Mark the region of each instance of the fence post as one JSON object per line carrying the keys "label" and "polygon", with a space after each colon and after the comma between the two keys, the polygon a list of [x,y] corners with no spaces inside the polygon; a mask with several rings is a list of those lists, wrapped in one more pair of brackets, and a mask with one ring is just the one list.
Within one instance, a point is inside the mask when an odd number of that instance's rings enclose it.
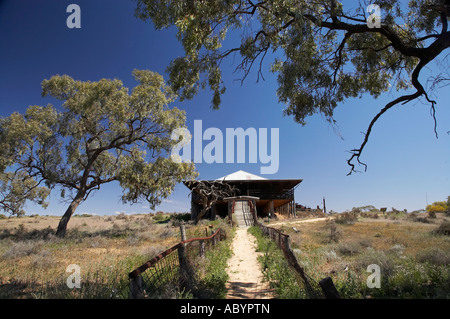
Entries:
{"label": "fence post", "polygon": [[186,236],[185,225],[183,224],[180,225],[181,241],[185,241],[186,240]]}
{"label": "fence post", "polygon": [[144,289],[143,284],[143,280],[141,275],[137,275],[139,276],[130,279],[130,293],[129,298],[132,299],[142,299],[144,296],[143,291]]}
{"label": "fence post", "polygon": [[278,246],[281,247],[282,246],[281,231],[278,231]]}
{"label": "fence post", "polygon": [[305,273],[303,268],[299,264],[295,255],[291,249],[290,244],[290,240],[289,236],[284,236],[282,249],[288,262],[297,272],[301,277],[304,282],[305,286],[307,292],[311,298],[318,298],[308,279]]}
{"label": "fence post", "polygon": [[200,240],[199,243],[199,255],[200,257],[204,257],[205,255],[205,245],[204,240]]}
{"label": "fence post", "polygon": [[290,238],[288,236],[284,236],[283,244],[284,245],[279,247],[282,248],[283,251],[290,252],[291,248],[290,247]]}
{"label": "fence post", "polygon": [[327,277],[319,281],[319,285],[320,285],[327,299],[340,299],[340,296],[333,282],[331,277]]}
{"label": "fence post", "polygon": [[[189,263],[186,252],[186,244],[182,243],[178,250],[179,265],[180,267],[179,272],[180,270],[180,281],[181,287],[184,287],[190,290],[193,288],[193,282],[195,273]],[[187,240],[186,239],[185,225],[180,225],[181,239],[183,241]]]}

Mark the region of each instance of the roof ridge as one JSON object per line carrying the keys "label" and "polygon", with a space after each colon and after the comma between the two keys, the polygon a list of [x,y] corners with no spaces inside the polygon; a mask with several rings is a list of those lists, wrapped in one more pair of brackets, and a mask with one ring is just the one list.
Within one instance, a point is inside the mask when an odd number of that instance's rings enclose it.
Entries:
{"label": "roof ridge", "polygon": [[262,177],[245,171],[243,170],[239,170],[235,172],[230,174],[229,174],[215,180],[267,180],[267,178]]}

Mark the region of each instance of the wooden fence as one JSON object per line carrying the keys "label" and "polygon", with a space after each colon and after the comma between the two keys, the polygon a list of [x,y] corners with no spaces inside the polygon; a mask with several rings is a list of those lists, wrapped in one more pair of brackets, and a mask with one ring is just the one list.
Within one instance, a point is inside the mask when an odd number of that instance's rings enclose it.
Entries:
{"label": "wooden fence", "polygon": [[290,246],[290,240],[289,235],[283,233],[281,230],[266,226],[258,221],[254,221],[254,224],[262,230],[262,234],[270,238],[282,251],[288,263],[296,272],[301,278],[304,284],[307,293],[310,298],[316,299],[320,298],[335,299],[341,298],[332,281],[331,277],[323,278],[318,284],[314,279],[307,275],[303,268],[299,263],[295,255]]}
{"label": "wooden fence", "polygon": [[222,229],[217,229],[211,236],[207,237],[186,239],[184,225],[180,226],[182,240],[177,244],[161,253],[140,266],[128,274],[130,281],[129,299],[156,298],[163,296],[168,289],[185,289],[189,291],[192,290],[194,284],[195,272],[193,268],[193,261],[200,257],[204,257],[207,250],[213,248],[217,242],[225,239],[226,235]]}

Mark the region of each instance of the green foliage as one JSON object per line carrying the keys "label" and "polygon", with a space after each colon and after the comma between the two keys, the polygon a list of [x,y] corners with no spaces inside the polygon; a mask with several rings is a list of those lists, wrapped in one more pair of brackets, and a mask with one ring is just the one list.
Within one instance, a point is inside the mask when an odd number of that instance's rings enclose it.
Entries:
{"label": "green foliage", "polygon": [[[0,180],[7,180],[7,184],[0,182],[0,187],[6,187],[10,194],[29,194],[25,199],[39,200],[56,186],[69,190],[71,194],[62,194],[63,198],[69,196],[72,201],[64,217],[65,225],[79,204],[93,192],[100,189],[103,184],[118,181],[123,190],[122,201],[134,203],[144,200],[153,208],[171,193],[176,183],[195,177],[194,165],[190,163],[176,163],[168,156],[173,146],[179,141],[171,139],[171,134],[175,129],[185,127],[185,112],[175,107],[167,107],[176,98],[172,89],[164,83],[162,76],[150,71],[136,70],[132,73],[139,84],[130,91],[118,80],[102,79],[96,82],[78,81],[66,75],[58,75],[42,82],[42,95],[52,97],[63,102],[61,108],[51,106],[30,106],[24,114],[14,113],[9,117],[0,119],[0,148],[7,150],[0,157],[2,167]],[[15,169],[15,176],[4,179],[8,167]],[[41,183],[45,183],[46,188],[35,188]],[[20,178],[24,183],[16,183]],[[34,193],[28,190],[33,187]]]}
{"label": "green foliage", "polygon": [[[363,5],[346,8],[340,2],[318,1],[314,2],[304,1],[277,0],[262,4],[237,1],[191,1],[177,0],[165,1],[139,0],[135,15],[142,20],[151,19],[157,29],[176,26],[178,30],[177,38],[183,45],[186,55],[173,61],[169,68],[174,89],[182,91],[181,97],[190,98],[201,88],[209,86],[214,93],[213,106],[218,108],[220,101],[217,96],[225,92],[219,67],[221,61],[231,53],[239,54],[242,60],[238,68],[246,75],[255,61],[264,57],[269,49],[279,52],[270,69],[279,74],[279,85],[278,94],[280,101],[290,103],[285,113],[295,116],[296,121],[303,123],[306,116],[320,111],[330,119],[337,104],[345,99],[367,92],[376,97],[394,84],[398,90],[412,85],[408,78],[419,60],[408,49],[422,46],[421,35],[434,32],[440,24],[438,11],[426,6],[429,1],[410,1],[408,7],[394,1],[377,2],[383,11],[382,22],[383,30],[369,29],[366,23],[365,9]],[[241,41],[230,48],[223,48],[227,34],[230,38],[235,36],[237,31]],[[402,48],[397,40],[401,41]]]}
{"label": "green foliage", "polygon": [[153,219],[155,222],[160,223],[168,222],[170,220],[171,216],[162,212],[158,212],[154,215]]}
{"label": "green foliage", "polygon": [[307,298],[307,294],[302,284],[300,284],[295,273],[289,265],[284,256],[282,251],[278,248],[276,244],[268,238],[264,237],[260,229],[255,226],[251,226],[248,231],[257,238],[257,251],[263,253],[259,258],[262,267],[265,280],[269,281],[270,285],[275,291],[277,298],[282,299],[290,299]]}
{"label": "green foliage", "polygon": [[[381,251],[374,251],[370,250],[359,257],[357,262],[347,273],[345,277],[334,280],[341,297],[345,299],[366,298],[415,298],[419,299],[430,298],[449,298],[448,284],[450,283],[450,274],[448,271],[448,263],[449,253],[434,249],[430,250],[419,254],[416,258],[399,258],[392,255],[388,256]],[[370,264],[379,264],[381,276],[380,288],[367,288],[366,281],[369,275],[365,268]]]}
{"label": "green foliage", "polygon": [[[136,17],[145,21],[150,19],[157,29],[177,27],[177,38],[183,46],[185,54],[172,61],[168,68],[170,83],[182,99],[192,99],[199,90],[209,88],[212,92],[211,108],[218,109],[226,87],[222,77],[222,62],[229,57],[237,62],[236,70],[241,72],[243,81],[256,66],[259,81],[267,58],[271,58],[270,71],[278,75],[277,95],[280,103],[285,104],[284,114],[293,117],[296,122],[305,125],[307,117],[319,113],[333,125],[335,108],[347,99],[358,97],[366,93],[376,98],[384,92],[414,88],[416,93],[401,96],[385,106],[371,123],[360,149],[354,149],[349,164],[354,172],[353,158],[359,156],[366,143],[374,122],[388,109],[401,102],[407,102],[424,95],[434,108],[435,102],[430,100],[418,78],[422,68],[449,47],[446,15],[428,0],[410,0],[408,5],[391,0],[377,2],[381,9],[381,28],[369,28],[367,21],[367,3],[343,4],[338,1],[312,1],[277,0],[266,2],[239,1],[137,0]],[[437,87],[444,76],[439,75],[434,78]],[[442,65],[442,70],[446,71],[447,65]]]}
{"label": "green foliage", "polygon": [[32,201],[40,205],[45,208],[47,207],[49,203],[45,201],[49,194],[49,189],[40,185],[27,171],[0,171],[0,209],[13,215],[21,216],[25,215],[24,207],[27,201]]}
{"label": "green foliage", "polygon": [[227,263],[232,254],[230,246],[232,237],[229,232],[226,240],[217,243],[213,250],[207,250],[205,256],[206,260],[206,264],[202,269],[198,269],[198,271],[204,274],[200,282],[201,298],[225,298],[227,293],[226,284],[229,278],[226,269],[228,265]]}

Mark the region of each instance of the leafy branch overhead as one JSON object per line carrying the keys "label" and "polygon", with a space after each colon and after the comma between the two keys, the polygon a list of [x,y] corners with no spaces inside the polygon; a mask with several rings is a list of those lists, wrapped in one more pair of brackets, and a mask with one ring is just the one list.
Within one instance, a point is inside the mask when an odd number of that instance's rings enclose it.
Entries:
{"label": "leafy branch overhead", "polygon": [[[185,113],[180,109],[167,107],[176,97],[159,74],[148,71],[135,70],[133,74],[139,84],[130,93],[121,81],[104,79],[97,82],[88,82],[77,81],[66,75],[53,77],[42,82],[43,96],[50,96],[62,101],[62,111],[50,105],[44,106],[30,106],[24,114],[14,113],[9,117],[0,119],[1,148],[8,150],[9,157],[0,155],[3,173],[16,178],[5,184],[15,186],[17,177],[27,181],[16,193],[25,193],[30,188],[37,193],[37,187],[45,185],[47,190],[57,187],[62,188],[61,196],[70,197],[70,205],[61,220],[56,234],[64,237],[69,219],[79,205],[104,184],[117,181],[123,190],[122,201],[134,203],[145,200],[153,207],[158,204],[171,193],[176,183],[196,177],[193,164],[173,162],[168,155],[177,141],[170,138],[173,130],[185,126]],[[31,193],[26,199],[32,199],[40,194]],[[39,190],[43,196],[47,194],[45,190]],[[64,194],[66,189],[70,191],[68,195]]]}
{"label": "leafy branch overhead", "polygon": [[[242,82],[255,67],[259,78],[262,74],[263,62],[268,54],[274,56],[270,70],[278,75],[278,100],[285,105],[284,114],[294,117],[295,122],[305,125],[307,117],[317,113],[322,113],[330,123],[334,124],[333,114],[336,107],[347,99],[369,94],[375,98],[392,88],[407,92],[383,106],[368,125],[363,141],[359,147],[352,150],[348,163],[351,169],[349,173],[355,172],[355,162],[365,165],[359,160],[375,124],[383,114],[393,107],[423,97],[429,103],[435,123],[436,136],[435,101],[430,98],[430,93],[425,90],[420,76],[424,68],[450,46],[450,34],[447,20],[450,15],[449,1],[414,0],[404,3],[392,0],[375,1],[381,7],[381,27],[375,29],[367,23],[369,2],[364,3],[360,1],[358,7],[350,9],[337,1],[303,1],[281,0],[268,1],[170,0],[163,1],[137,0],[136,17],[145,20],[151,19],[158,30],[176,25],[178,32],[177,37],[184,47],[185,56],[173,60],[168,68],[170,75],[170,83],[183,99],[190,99],[201,89],[209,88],[213,91],[212,108],[218,108],[221,103],[221,95],[225,93],[225,85],[222,79],[221,64],[226,58],[240,56],[236,69],[243,73]],[[441,67],[442,73],[429,78],[432,83],[429,90],[448,84],[448,60],[444,58]]]}

